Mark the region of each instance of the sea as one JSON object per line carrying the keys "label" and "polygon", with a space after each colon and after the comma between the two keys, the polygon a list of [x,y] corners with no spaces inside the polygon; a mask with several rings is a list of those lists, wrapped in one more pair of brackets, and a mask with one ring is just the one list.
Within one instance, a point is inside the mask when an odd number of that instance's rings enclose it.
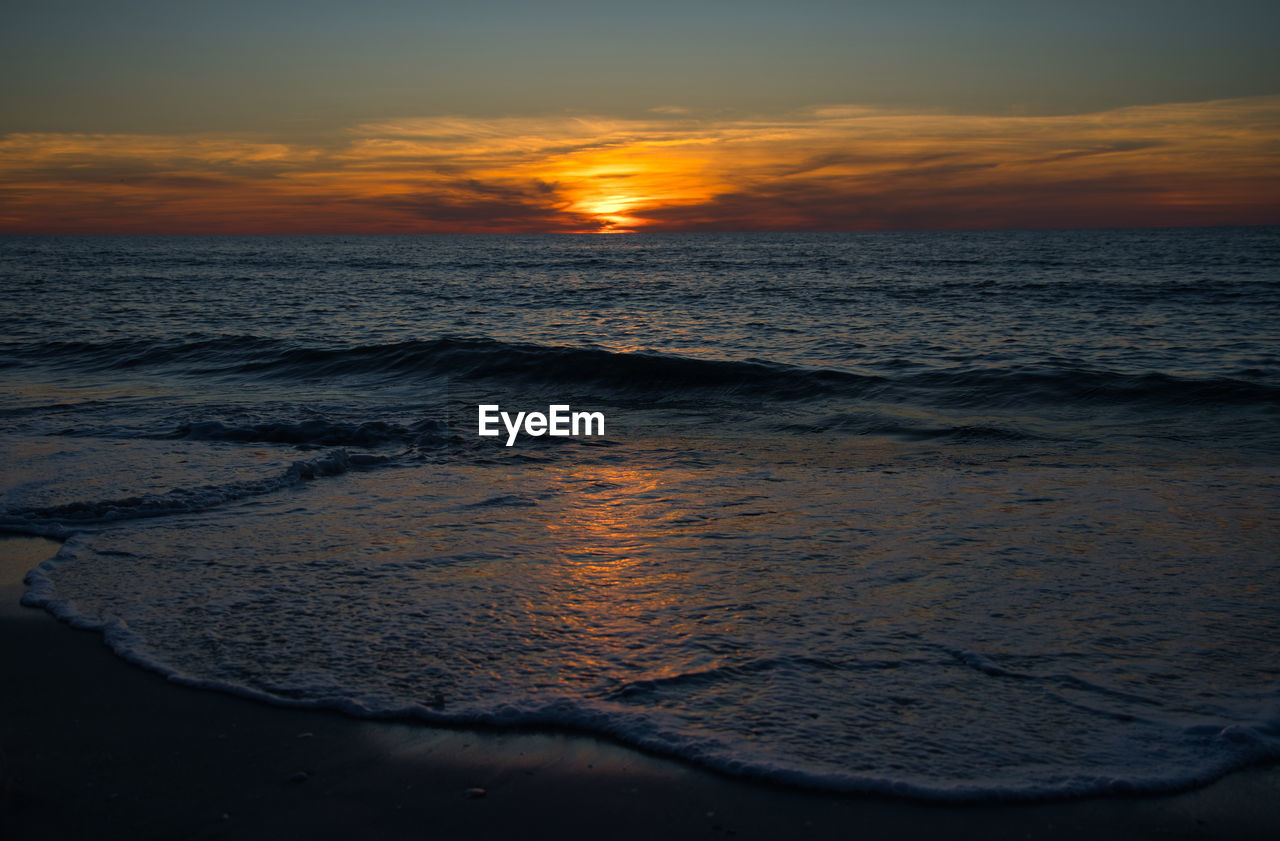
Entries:
{"label": "sea", "polygon": [[[119,656],[182,683],[281,704],[434,725],[580,731],[726,773],[812,788],[950,800],[1016,799],[1183,789],[1280,754],[1280,227],[1128,230],[779,234],[0,238],[0,531],[65,540],[57,555],[28,574],[25,600],[80,628],[98,629]],[[601,417],[575,435],[479,435],[481,405],[517,416],[562,406]]]}

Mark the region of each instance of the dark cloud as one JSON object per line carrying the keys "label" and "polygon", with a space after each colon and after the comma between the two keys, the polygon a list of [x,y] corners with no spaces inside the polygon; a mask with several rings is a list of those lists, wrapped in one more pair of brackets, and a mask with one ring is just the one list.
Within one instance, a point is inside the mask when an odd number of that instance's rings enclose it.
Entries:
{"label": "dark cloud", "polygon": [[97,164],[72,167],[47,165],[16,170],[6,174],[6,181],[10,183],[45,184],[119,185],[178,190],[201,190],[241,188],[246,184],[245,179],[228,177],[211,173],[193,173],[167,172],[144,166],[116,166],[109,164]]}
{"label": "dark cloud", "polygon": [[910,168],[958,158],[956,154],[943,152],[919,153],[905,156],[897,152],[885,152],[873,153],[849,151],[843,151],[811,156],[799,162],[775,168],[771,174],[776,177],[783,178],[805,175],[821,170],[833,168],[846,167],[865,169],[887,166]]}
{"label": "dark cloud", "polygon": [[[1157,177],[1142,175],[1035,182],[922,183],[919,178],[900,173],[838,184],[826,179],[790,179],[722,195],[702,204],[656,209],[636,214],[646,220],[648,231],[793,231],[1007,228],[1115,227],[1146,225],[1248,224],[1269,209],[1231,199],[1205,200],[1193,205],[1171,201],[1166,184]],[[1280,222],[1280,203],[1270,202],[1270,217]],[[944,169],[949,174],[980,168],[955,166]]]}
{"label": "dark cloud", "polygon": [[470,179],[452,183],[437,191],[359,199],[354,203],[388,212],[420,224],[422,230],[489,232],[525,232],[583,230],[593,230],[601,228],[600,221],[566,211],[567,203],[557,195],[555,184],[539,181],[516,185],[494,183]]}
{"label": "dark cloud", "polygon": [[1151,140],[1135,140],[1129,141],[1118,141],[1081,149],[1074,149],[1035,159],[1029,162],[1038,164],[1080,159],[1111,154],[1140,151],[1167,146],[1166,142]]}

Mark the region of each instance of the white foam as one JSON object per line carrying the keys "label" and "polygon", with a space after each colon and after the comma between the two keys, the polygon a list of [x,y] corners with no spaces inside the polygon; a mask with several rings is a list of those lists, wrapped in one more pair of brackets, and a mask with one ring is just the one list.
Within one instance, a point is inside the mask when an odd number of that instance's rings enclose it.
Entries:
{"label": "white foam", "polygon": [[[836,495],[828,487],[804,489],[787,516],[754,512],[750,488],[736,477],[665,471],[666,484],[647,484],[604,464],[567,478],[553,465],[528,468],[522,492],[535,506],[482,505],[499,489],[486,466],[412,464],[341,473],[341,480],[194,517],[129,521],[73,539],[30,576],[26,601],[81,627],[99,628],[120,655],[183,683],[286,705],[443,723],[557,727],[588,731],[729,772],[834,790],[869,791],[955,800],[1168,790],[1199,784],[1245,764],[1280,757],[1276,681],[1259,668],[1280,646],[1263,549],[1209,567],[1169,553],[1185,535],[1156,535],[1139,556],[1103,552],[1083,563],[1020,552],[1013,564],[999,559],[999,532],[984,533],[991,550],[979,566],[969,544],[956,542],[968,563],[950,563],[942,538],[927,557],[902,551],[931,534],[870,472],[850,473]],[[795,511],[833,513],[879,518],[881,532],[857,531],[864,548],[857,562],[803,552],[779,554]],[[928,494],[970,507],[970,523],[1002,500],[999,475],[971,474],[963,487],[932,486]],[[1137,519],[1094,538],[1118,549],[1149,533]],[[297,481],[345,468],[335,455],[292,469]],[[669,516],[673,499],[689,497],[720,521]],[[1227,657],[1246,627],[1256,657]],[[1079,503],[1092,512],[1101,483],[1091,482]],[[759,544],[736,523],[763,523]],[[797,530],[794,545],[810,546],[806,530]],[[565,494],[566,481],[593,500]],[[1193,604],[1202,624],[1186,621]]]}

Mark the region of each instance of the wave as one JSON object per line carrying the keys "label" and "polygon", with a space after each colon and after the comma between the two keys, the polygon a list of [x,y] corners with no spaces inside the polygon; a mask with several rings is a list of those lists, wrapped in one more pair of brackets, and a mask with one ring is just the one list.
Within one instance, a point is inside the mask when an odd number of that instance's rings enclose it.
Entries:
{"label": "wave", "polygon": [[354,446],[369,448],[387,444],[418,446],[447,442],[447,426],[441,421],[428,419],[407,426],[383,421],[368,421],[357,423],[341,423],[318,418],[297,422],[277,421],[252,424],[227,424],[217,421],[199,421],[183,424],[165,437],[185,440],[291,444],[303,449]]}
{"label": "wave", "polygon": [[313,459],[296,461],[278,475],[260,479],[190,487],[179,487],[163,493],[150,493],[112,499],[80,501],[54,506],[19,508],[6,511],[0,516],[0,530],[61,538],[83,527],[124,521],[198,512],[244,499],[269,494],[319,478],[341,475],[353,469],[367,468],[390,461],[390,457],[333,450]]}
{"label": "wave", "polygon": [[[1161,794],[1206,784],[1234,770],[1274,760],[1280,753],[1280,723],[1273,716],[1235,721],[1226,710],[1219,716],[1154,715],[1146,724],[1165,741],[1166,762],[1154,768],[1121,767],[1103,762],[1095,769],[1084,763],[1049,764],[1024,776],[1017,773],[931,779],[902,766],[862,769],[857,762],[841,769],[801,762],[753,743],[679,727],[661,712],[664,704],[688,690],[788,674],[804,677],[853,669],[896,671],[905,664],[902,660],[840,661],[801,655],[772,656],[623,683],[594,697],[561,696],[537,699],[505,694],[455,704],[440,692],[392,696],[344,684],[317,670],[268,684],[232,674],[209,675],[176,663],[146,634],[147,622],[132,623],[126,614],[87,611],[74,594],[62,593],[57,580],[60,566],[114,561],[130,553],[93,549],[91,535],[77,535],[66,541],[58,553],[27,574],[23,605],[44,609],[73,627],[103,633],[104,642],[122,659],[165,676],[172,683],[230,694],[286,708],[332,710],[361,718],[507,730],[544,729],[592,734],[735,776],[823,791],[911,797],[934,802],[1019,801],[1117,794]],[[999,680],[1012,679],[1044,683],[1047,691],[1064,683],[1093,695],[1156,708],[1161,706],[1069,675],[1036,676],[1004,669],[977,652],[941,646],[949,658]],[[1134,716],[1090,707],[1095,721],[1132,721]],[[1118,757],[1124,742],[1107,745]],[[218,636],[205,637],[219,647]]]}
{"label": "wave", "polygon": [[843,435],[882,436],[907,441],[949,441],[959,443],[1017,443],[1044,439],[1050,436],[1021,429],[998,426],[965,424],[941,425],[925,423],[911,423],[906,419],[892,417],[873,412],[856,412],[827,415],[802,422],[789,422],[773,425],[776,430],[783,433],[804,435],[831,433]]}
{"label": "wave", "polygon": [[[49,364],[89,371],[144,367],[192,376],[313,380],[348,378],[383,381],[404,378],[536,386],[587,388],[606,396],[664,401],[713,396],[720,400],[740,396],[754,401],[857,400],[924,403],[962,407],[1005,407],[1042,404],[1112,405],[1177,408],[1211,405],[1280,409],[1280,386],[1244,374],[1263,373],[1251,368],[1232,376],[1189,377],[1157,372],[1129,373],[1057,364],[948,368],[888,374],[854,372],[761,359],[737,360],[694,358],[650,351],[620,352],[600,348],[513,343],[484,338],[444,338],[369,345],[315,347],[279,339],[232,336],[169,341],[47,342],[0,347],[9,364]],[[228,440],[289,440],[296,434],[311,441],[314,436],[307,430],[257,429],[250,431],[190,429],[188,435],[226,436]],[[405,435],[402,431],[369,427],[359,430],[329,430],[318,440],[337,444]]]}
{"label": "wave", "polygon": [[221,336],[219,337],[164,340],[126,339],[107,341],[50,341],[25,344],[0,344],[0,367],[34,363],[51,364],[89,371],[111,370],[121,368],[155,367],[159,368],[192,367],[200,363],[215,365],[221,360],[229,360],[253,353],[269,353],[281,346],[281,340],[248,336]]}

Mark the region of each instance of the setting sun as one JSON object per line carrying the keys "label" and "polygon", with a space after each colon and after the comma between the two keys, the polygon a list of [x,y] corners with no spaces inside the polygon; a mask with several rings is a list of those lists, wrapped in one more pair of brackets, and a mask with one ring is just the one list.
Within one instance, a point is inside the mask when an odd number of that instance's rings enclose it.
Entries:
{"label": "setting sun", "polygon": [[696,138],[687,138],[680,142],[655,142],[630,136],[606,138],[604,148],[587,148],[549,161],[545,169],[537,168],[539,177],[555,184],[568,202],[567,210],[591,221],[586,230],[602,233],[630,232],[649,225],[643,214],[660,208],[694,204],[712,199],[720,186],[705,174],[706,166],[699,156],[700,146]]}
{"label": "setting sun", "polygon": [[833,106],[753,119],[691,120],[686,114],[629,120],[574,118],[419,118],[360,125],[326,141],[288,143],[251,136],[31,133],[0,136],[0,230],[11,232],[390,232],[592,232],[734,230],[838,230],[1264,223],[1277,218],[1280,177],[1273,139],[1280,131],[1280,96],[1123,108],[1081,115],[997,117]]}

